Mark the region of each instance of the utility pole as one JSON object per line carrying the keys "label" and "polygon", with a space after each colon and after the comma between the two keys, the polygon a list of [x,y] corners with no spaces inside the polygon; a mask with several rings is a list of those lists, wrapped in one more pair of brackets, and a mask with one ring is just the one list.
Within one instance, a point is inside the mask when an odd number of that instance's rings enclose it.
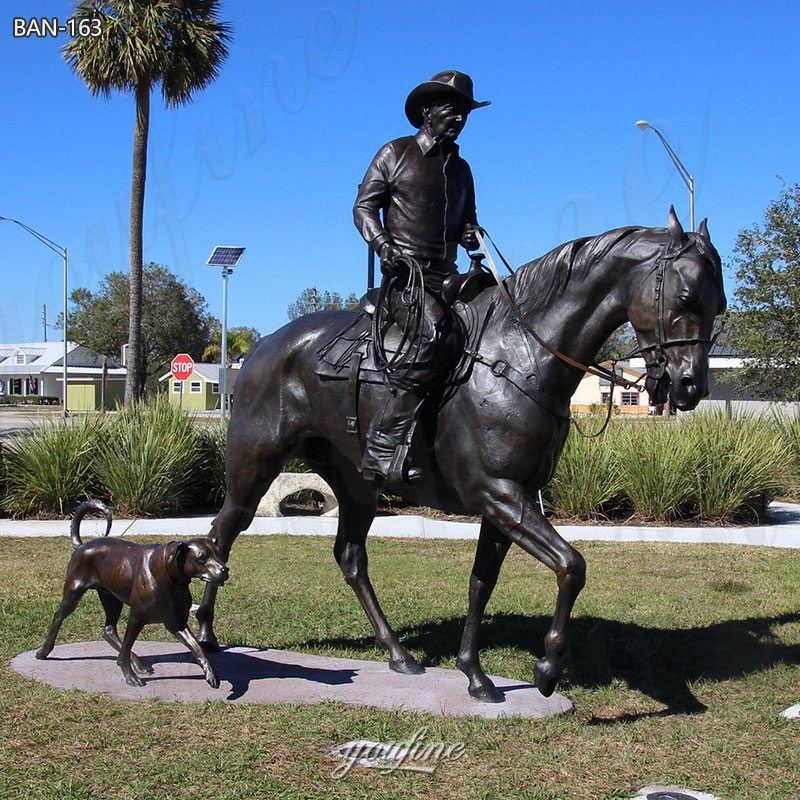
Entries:
{"label": "utility pole", "polygon": [[45,303],[43,306],[43,315],[42,319],[43,325],[43,341],[46,342],[48,341],[47,334],[48,323],[47,322],[47,307]]}

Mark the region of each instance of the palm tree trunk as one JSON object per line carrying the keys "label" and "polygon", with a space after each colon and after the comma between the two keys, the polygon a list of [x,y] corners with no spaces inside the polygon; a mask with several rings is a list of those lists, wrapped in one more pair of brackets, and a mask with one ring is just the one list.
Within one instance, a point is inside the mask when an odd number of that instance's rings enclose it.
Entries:
{"label": "palm tree trunk", "polygon": [[143,83],[136,87],[136,119],[134,136],[132,173],[129,242],[130,265],[129,314],[129,341],[125,398],[126,406],[142,398],[144,390],[144,384],[141,378],[144,369],[141,337],[142,331],[143,224],[150,108],[150,85]]}

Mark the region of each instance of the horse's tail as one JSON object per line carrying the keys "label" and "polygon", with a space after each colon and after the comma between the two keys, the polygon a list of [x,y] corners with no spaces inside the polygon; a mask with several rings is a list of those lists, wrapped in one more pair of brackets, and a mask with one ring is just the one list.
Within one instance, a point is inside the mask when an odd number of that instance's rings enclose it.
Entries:
{"label": "horse's tail", "polygon": [[70,538],[73,548],[76,549],[83,544],[79,534],[80,524],[83,518],[91,511],[96,511],[103,514],[106,520],[106,528],[104,536],[108,536],[112,525],[112,514],[109,508],[99,500],[93,499],[81,503],[76,509],[73,516],[70,527]]}

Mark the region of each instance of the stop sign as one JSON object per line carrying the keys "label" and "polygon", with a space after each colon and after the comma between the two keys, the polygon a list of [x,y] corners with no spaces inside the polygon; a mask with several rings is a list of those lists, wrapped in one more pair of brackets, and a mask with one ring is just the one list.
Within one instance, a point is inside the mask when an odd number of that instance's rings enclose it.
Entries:
{"label": "stop sign", "polygon": [[171,363],[171,372],[175,380],[180,381],[185,381],[192,375],[194,367],[194,360],[187,354],[183,353],[176,356]]}

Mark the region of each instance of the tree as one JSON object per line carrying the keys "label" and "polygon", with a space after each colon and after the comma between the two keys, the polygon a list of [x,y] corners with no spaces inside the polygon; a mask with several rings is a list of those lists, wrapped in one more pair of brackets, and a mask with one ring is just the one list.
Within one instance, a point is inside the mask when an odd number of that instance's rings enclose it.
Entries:
{"label": "tree", "polygon": [[609,338],[603,345],[594,360],[599,363],[609,360],[619,360],[623,359],[633,350],[637,343],[635,334],[629,322],[615,330]]}
{"label": "tree", "polygon": [[[259,339],[261,335],[257,328],[240,326],[231,328],[227,332],[227,359],[229,363],[248,353]],[[220,362],[222,330],[221,325],[216,325],[211,338],[211,342],[204,350],[202,354],[203,361],[216,363]]]}
{"label": "tree", "polygon": [[[213,328],[220,324],[207,313],[207,303],[201,294],[181,281],[166,267],[150,262],[143,267],[142,365],[139,380],[141,385],[154,390],[159,376],[168,370],[171,359],[178,353],[185,352],[198,360],[211,340]],[[127,342],[128,318],[129,276],[122,272],[111,272],[104,278],[97,293],[81,287],[71,293],[73,308],[70,312],[70,338],[108,357],[118,358],[123,344]],[[129,380],[132,372],[132,366],[129,362]]]}
{"label": "tree", "polygon": [[73,14],[79,27],[82,20],[99,21],[100,34],[96,36],[78,35],[64,46],[63,55],[68,64],[84,82],[92,94],[107,97],[115,90],[134,94],[136,108],[133,151],[129,237],[129,330],[127,335],[130,370],[125,393],[126,405],[140,398],[144,388],[138,379],[144,374],[142,340],[143,221],[151,92],[153,87],[160,84],[162,97],[168,108],[190,102],[194,93],[212,83],[226,58],[231,27],[218,19],[219,0],[82,0]]}
{"label": "tree", "polygon": [[353,292],[343,299],[339,292],[320,291],[315,287],[311,287],[304,290],[293,303],[288,306],[287,313],[290,320],[294,320],[306,314],[321,310],[356,310],[359,306],[359,300]]}
{"label": "tree", "polygon": [[734,247],[737,286],[725,342],[744,358],[744,368],[735,375],[735,383],[766,399],[799,401],[800,395],[800,183],[783,189],[777,200],[769,205],[764,216],[763,227],[758,225],[740,231]]}

